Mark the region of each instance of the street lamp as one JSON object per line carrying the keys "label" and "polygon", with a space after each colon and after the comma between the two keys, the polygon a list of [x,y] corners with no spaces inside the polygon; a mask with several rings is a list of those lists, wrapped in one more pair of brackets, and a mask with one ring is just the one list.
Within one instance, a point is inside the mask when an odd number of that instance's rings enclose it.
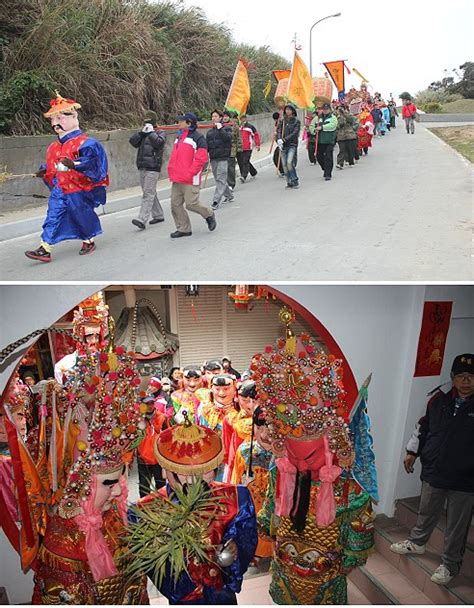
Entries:
{"label": "street lamp", "polygon": [[312,72],[312,32],[314,27],[320,22],[330,18],[342,16],[340,12],[335,14],[327,16],[317,21],[311,26],[310,31],[310,73],[312,78],[313,73]]}

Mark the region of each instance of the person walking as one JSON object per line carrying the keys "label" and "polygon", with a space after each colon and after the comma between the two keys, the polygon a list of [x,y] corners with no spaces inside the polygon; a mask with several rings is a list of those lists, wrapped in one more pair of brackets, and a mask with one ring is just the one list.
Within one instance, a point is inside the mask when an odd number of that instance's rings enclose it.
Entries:
{"label": "person walking", "polygon": [[131,221],[140,230],[144,230],[151,214],[150,224],[156,224],[164,221],[164,213],[156,191],[157,184],[160,174],[166,137],[165,132],[157,128],[157,114],[152,111],[147,111],[144,116],[144,127],[129,139],[129,143],[137,150],[136,164],[138,169],[143,196],[138,218]]}
{"label": "person walking", "polygon": [[202,170],[208,160],[208,156],[206,139],[197,129],[197,117],[192,111],[177,117],[179,130],[172,149],[168,165],[168,176],[172,183],[171,192],[171,210],[176,227],[176,231],[170,234],[171,238],[187,237],[192,235],[191,224],[187,210],[199,214],[205,220],[210,231],[214,231],[216,227],[215,213],[208,207],[201,205],[199,199]]}
{"label": "person walking", "polygon": [[244,113],[241,117],[241,123],[240,130],[242,142],[242,151],[237,153],[237,159],[240,171],[240,181],[244,184],[249,173],[253,177],[257,176],[257,171],[250,161],[254,146],[259,151],[261,142],[259,134],[255,126],[248,122],[246,115]]}
{"label": "person walking", "polygon": [[238,116],[236,113],[226,109],[223,113],[223,122],[225,127],[231,127],[232,137],[231,151],[228,161],[227,183],[232,192],[235,188],[236,182],[236,166],[238,153],[242,151],[242,141],[240,133],[240,129],[238,123]]}
{"label": "person walking", "polygon": [[297,117],[296,107],[292,104],[287,104],[284,108],[284,113],[283,120],[279,122],[277,134],[277,143],[281,152],[281,160],[287,183],[286,188],[291,188],[295,189],[299,188],[299,180],[296,171],[296,155],[301,127],[301,122]]}
{"label": "person walking", "polygon": [[445,585],[458,575],[461,567],[474,507],[474,452],[472,448],[474,441],[474,354],[470,353],[456,356],[451,367],[452,388],[447,394],[438,389],[428,404],[425,415],[420,419],[418,428],[408,443],[404,466],[407,473],[412,473],[415,460],[420,456],[422,488],[417,520],[407,540],[392,544],[390,549],[397,554],[424,554],[426,545],[442,513],[444,505],[447,500],[447,517],[442,562],[431,577],[432,582]]}
{"label": "person walking", "polygon": [[305,118],[305,131],[306,141],[308,156],[309,161],[311,165],[316,165],[316,155],[315,157],[316,149],[316,134],[311,133],[309,129],[312,121],[317,114],[317,111],[315,111],[310,114],[307,114]]}
{"label": "person walking", "polygon": [[214,211],[219,207],[223,198],[229,202],[233,200],[234,196],[227,183],[228,167],[228,161],[231,153],[232,137],[232,128],[223,126],[223,112],[215,108],[211,114],[211,119],[214,126],[207,131],[206,138],[208,151],[212,172],[215,180],[216,186],[213,196],[213,200],[211,207]]}
{"label": "person walking", "polygon": [[402,115],[405,122],[406,130],[407,134],[414,134],[415,130],[415,126],[414,122],[417,116],[417,108],[411,99],[403,100]]}
{"label": "person walking", "polygon": [[[277,173],[280,178],[284,178],[285,176],[281,159],[281,152],[280,148],[276,145],[273,155],[273,163],[276,169],[277,169]],[[277,138],[277,135],[280,121],[284,119],[279,111],[272,113],[272,117],[274,121],[274,133],[272,143],[272,147]],[[295,159],[295,166],[297,164]],[[295,157],[296,160],[296,154]]]}
{"label": "person walking", "polygon": [[100,142],[80,130],[77,110],[82,106],[73,99],[65,99],[58,94],[50,103],[50,109],[43,115],[51,121],[51,128],[58,137],[48,148],[46,154],[46,163],[41,165],[35,176],[44,180],[50,191],[47,212],[42,228],[40,247],[24,252],[26,257],[44,263],[51,263],[51,253],[54,245],[65,240],[81,240],[83,244],[78,254],[82,256],[92,253],[97,248],[93,238],[103,233],[100,221],[95,209],[106,202],[106,188],[109,184],[107,156],[104,148]]}
{"label": "person walking", "polygon": [[395,129],[396,127],[396,118],[399,115],[396,106],[395,102],[392,100],[388,103],[388,106],[390,114],[390,124],[391,128]]}
{"label": "person walking", "polygon": [[337,158],[337,167],[342,170],[346,160],[350,167],[355,165],[355,158],[357,151],[357,137],[358,121],[349,111],[345,106],[341,105],[337,112],[337,129],[336,134],[339,151]]}
{"label": "person walking", "polygon": [[376,102],[373,107],[371,111],[371,114],[373,119],[374,129],[374,136],[381,135],[383,117],[382,112],[380,108]]}
{"label": "person walking", "polygon": [[336,141],[337,131],[337,126],[338,122],[336,117],[332,112],[330,103],[324,103],[322,107],[322,112],[314,118],[310,126],[310,132],[314,133],[318,132],[318,142],[316,158],[323,171],[324,180],[329,181],[332,179],[333,159],[333,152]]}

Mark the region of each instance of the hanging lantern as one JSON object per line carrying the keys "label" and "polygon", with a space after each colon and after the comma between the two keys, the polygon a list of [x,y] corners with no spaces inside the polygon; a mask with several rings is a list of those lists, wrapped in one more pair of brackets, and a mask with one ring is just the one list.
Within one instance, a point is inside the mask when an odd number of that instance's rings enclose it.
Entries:
{"label": "hanging lantern", "polygon": [[236,309],[248,311],[250,302],[255,298],[254,293],[250,293],[248,285],[240,284],[235,286],[235,292],[229,292],[228,295],[234,303]]}
{"label": "hanging lantern", "polygon": [[185,289],[186,296],[191,297],[199,296],[199,285],[187,285],[186,284]]}

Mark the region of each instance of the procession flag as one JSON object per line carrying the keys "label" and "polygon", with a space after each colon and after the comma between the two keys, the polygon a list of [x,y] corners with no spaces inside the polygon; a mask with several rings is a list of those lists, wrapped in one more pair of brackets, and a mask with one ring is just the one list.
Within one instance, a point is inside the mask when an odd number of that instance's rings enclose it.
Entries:
{"label": "procession flag", "polygon": [[314,108],[313,99],[314,95],[312,78],[307,67],[296,51],[295,52],[294,61],[289,79],[287,95],[288,101],[294,104],[299,108],[303,108],[310,109]]}
{"label": "procession flag", "polygon": [[236,112],[240,116],[246,113],[247,107],[250,100],[250,86],[246,63],[241,57],[237,64],[231,86],[225,104],[226,109]]}
{"label": "procession flag", "polygon": [[343,59],[338,61],[327,62],[323,63],[326,68],[337,89],[339,99],[343,99],[345,95],[345,76],[344,71],[345,63]]}
{"label": "procession flag", "polygon": [[279,81],[285,78],[289,78],[291,73],[291,70],[287,69],[283,70],[273,70],[272,73],[278,83]]}

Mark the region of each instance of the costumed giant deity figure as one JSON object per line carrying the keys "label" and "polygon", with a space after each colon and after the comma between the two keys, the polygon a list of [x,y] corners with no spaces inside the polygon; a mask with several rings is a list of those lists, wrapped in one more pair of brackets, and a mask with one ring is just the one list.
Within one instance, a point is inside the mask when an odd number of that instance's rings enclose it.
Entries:
{"label": "costumed giant deity figure", "polygon": [[[20,542],[15,544],[14,534],[9,536],[20,555],[23,571],[34,570],[33,604],[140,604],[148,602],[145,577],[129,577],[124,574],[125,532],[127,521],[127,495],[125,455],[139,443],[145,428],[143,405],[139,403],[138,388],[140,380],[134,360],[123,348],[114,346],[112,333],[106,348],[93,353],[79,353],[63,388],[54,381],[47,382],[42,399],[39,432],[35,435],[34,450],[23,439],[19,429],[8,410],[6,424],[17,498]],[[2,526],[11,532],[17,524],[2,517]]]}
{"label": "costumed giant deity figure", "polygon": [[[280,316],[287,325],[287,338],[278,340],[275,347],[268,346],[254,367],[260,402],[265,411],[276,464],[271,470],[267,497],[258,517],[259,525],[275,539],[271,573],[270,595],[277,604],[347,604],[347,573],[353,568],[364,564],[374,545],[371,497],[355,479],[354,470],[358,471],[361,458],[366,463],[373,455],[369,438],[355,449],[350,438],[349,417],[342,381],[341,361],[319,349],[306,334],[297,339],[289,326],[293,313],[284,308]],[[367,429],[367,422],[357,406],[358,416],[354,430]],[[361,482],[373,480],[375,469],[368,475],[356,475]],[[374,492],[373,484],[368,483],[370,491]]]}
{"label": "costumed giant deity figure", "polygon": [[58,94],[50,103],[50,109],[43,115],[51,120],[52,129],[59,138],[49,146],[46,155],[46,164],[41,166],[36,175],[44,180],[50,191],[47,214],[43,226],[40,246],[35,250],[26,251],[25,256],[44,263],[51,262],[51,253],[53,246],[62,241],[79,239],[83,242],[79,255],[89,254],[97,248],[93,238],[102,233],[100,221],[95,209],[106,202],[106,187],[109,183],[107,158],[104,147],[95,139],[80,130],[77,111],[82,105],[71,99],[65,99]]}
{"label": "costumed giant deity figure", "polygon": [[129,515],[135,523],[128,544],[136,560],[132,567],[132,573],[145,571],[170,604],[237,604],[236,594],[241,590],[243,577],[254,555],[257,542],[255,509],[247,487],[215,482],[216,469],[222,462],[224,454],[222,440],[214,430],[193,424],[186,412],[184,422],[161,432],[155,444],[156,457],[166,473],[167,485],[158,492],[142,499]]}

